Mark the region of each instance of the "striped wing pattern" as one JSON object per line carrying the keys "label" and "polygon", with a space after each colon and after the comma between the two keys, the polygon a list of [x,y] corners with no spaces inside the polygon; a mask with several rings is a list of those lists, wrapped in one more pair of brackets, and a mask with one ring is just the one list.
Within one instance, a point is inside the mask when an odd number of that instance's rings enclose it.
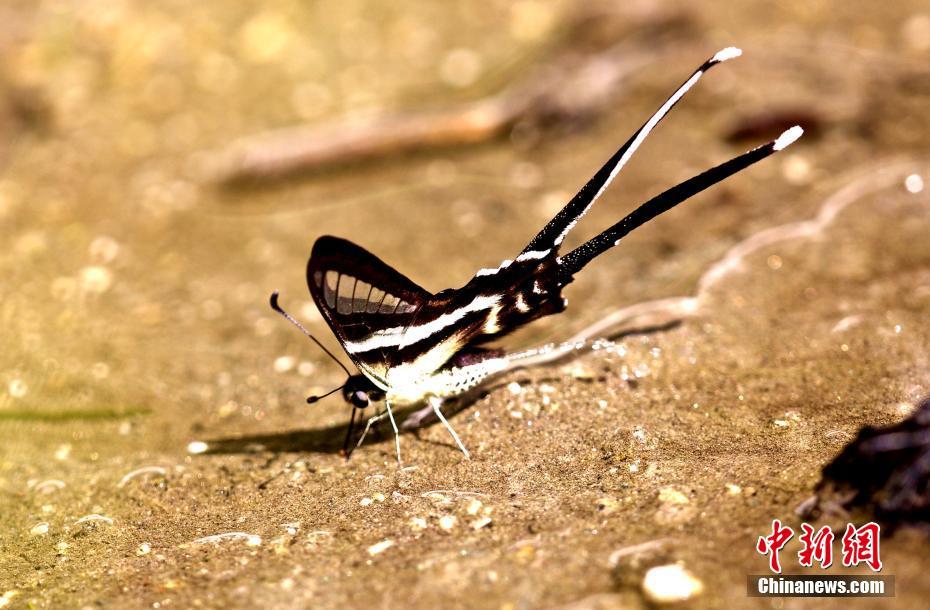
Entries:
{"label": "striped wing pattern", "polygon": [[[391,360],[390,341],[371,342],[372,336],[402,336],[416,312],[433,296],[366,250],[346,240],[325,235],[315,242],[307,268],[307,281],[310,292],[319,310],[352,360],[376,384],[386,389],[386,376]],[[366,340],[371,349],[365,348]]]}

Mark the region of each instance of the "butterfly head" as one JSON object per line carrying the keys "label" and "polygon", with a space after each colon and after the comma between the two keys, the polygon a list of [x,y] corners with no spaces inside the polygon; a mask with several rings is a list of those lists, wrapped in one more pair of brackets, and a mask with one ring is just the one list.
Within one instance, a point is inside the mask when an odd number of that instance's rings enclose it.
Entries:
{"label": "butterfly head", "polygon": [[360,374],[350,376],[342,387],[343,396],[347,403],[351,404],[353,407],[361,409],[366,407],[372,402],[378,401],[384,399],[384,392],[376,386],[365,376]]}

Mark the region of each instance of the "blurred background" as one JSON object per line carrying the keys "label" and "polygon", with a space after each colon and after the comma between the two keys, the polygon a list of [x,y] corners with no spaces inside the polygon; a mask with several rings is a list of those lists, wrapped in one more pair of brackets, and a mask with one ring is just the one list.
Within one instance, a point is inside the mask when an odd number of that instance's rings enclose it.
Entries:
{"label": "blurred background", "polygon": [[[752,550],[756,534],[809,493],[821,467],[863,423],[894,423],[930,388],[923,321],[930,308],[930,205],[924,190],[930,141],[930,10],[923,0],[877,4],[838,2],[376,2],[371,0],[234,2],[6,0],[0,7],[0,534],[0,607],[316,606],[434,604],[452,594],[461,607],[592,607],[594,596],[627,607],[650,603],[634,569],[610,564],[611,550],[643,540],[678,538],[661,560],[683,560],[704,584],[694,603],[711,607],[742,601],[745,574],[763,571]],[[555,372],[542,388],[496,392],[455,425],[479,459],[464,465],[437,428],[403,439],[413,472],[396,472],[389,443],[374,443],[347,465],[336,453],[348,412],[336,397],[309,410],[303,398],[342,383],[339,369],[267,308],[271,290],[330,347],[342,355],[307,294],[303,269],[315,238],[332,233],[362,245],[431,291],[463,285],[477,270],[513,256],[701,61],[732,44],[745,55],[714,70],[677,106],[567,242],[576,246],[655,193],[801,123],[807,133],[796,145],[655,221],[590,266],[567,291],[570,309],[511,338],[510,348],[563,340],[621,308],[657,299],[696,295],[707,271],[733,247],[768,229],[814,219],[832,202],[836,216],[752,248],[731,282],[716,282],[701,314],[664,337],[644,336]],[[920,603],[921,539],[887,546],[902,605]],[[671,487],[686,498],[683,512],[663,522]],[[247,532],[247,540],[184,546],[222,532]],[[721,568],[712,548],[746,547]],[[725,483],[754,490],[727,505]],[[223,450],[192,457],[187,451],[194,440]],[[473,489],[475,496],[427,497],[434,490]],[[709,546],[688,551],[703,529]],[[727,467],[740,450],[744,473]]]}

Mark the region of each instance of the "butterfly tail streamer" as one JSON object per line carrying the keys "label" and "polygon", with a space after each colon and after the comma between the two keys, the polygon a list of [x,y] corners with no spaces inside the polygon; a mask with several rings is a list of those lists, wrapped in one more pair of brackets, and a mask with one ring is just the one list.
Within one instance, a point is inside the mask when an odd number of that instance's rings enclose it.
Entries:
{"label": "butterfly tail streamer", "polygon": [[714,167],[667,190],[644,203],[616,224],[559,259],[560,271],[567,282],[592,260],[607,250],[615,246],[630,232],[695,195],[756,163],[785,148],[799,138],[803,133],[801,126],[794,126],[781,134],[778,138]]}
{"label": "butterfly tail streamer", "polygon": [[628,140],[617,151],[593,176],[569,202],[533,239],[522,252],[521,256],[532,257],[537,254],[546,254],[561,244],[565,237],[606,189],[654,128],[709,69],[718,64],[741,55],[743,51],[734,47],[729,47],[720,51],[703,63]]}

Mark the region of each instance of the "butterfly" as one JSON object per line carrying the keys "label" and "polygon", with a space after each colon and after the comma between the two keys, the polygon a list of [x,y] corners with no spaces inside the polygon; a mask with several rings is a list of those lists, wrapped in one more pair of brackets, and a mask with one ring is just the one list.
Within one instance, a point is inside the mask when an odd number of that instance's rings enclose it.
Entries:
{"label": "butterfly", "polygon": [[[397,461],[401,461],[399,432],[392,408],[426,403],[467,458],[468,451],[443,414],[442,403],[479,387],[517,363],[523,355],[510,355],[488,348],[487,344],[539,318],[563,312],[568,304],[561,291],[586,264],[619,243],[629,232],[698,193],[793,143],[804,132],[796,125],[775,139],[691,178],[650,199],[614,225],[568,253],[559,253],[566,236],[597,200],[657,124],[711,67],[742,54],[740,50],[729,46],[703,63],[594,175],[515,258],[502,261],[496,268],[480,269],[464,287],[431,293],[363,248],[347,240],[330,236],[320,237],[313,246],[305,274],[312,299],[339,342],[360,373],[354,374],[279,305],[277,291],[271,297],[272,308],[297,326],[339,364],[348,375],[346,383],[323,396],[340,391],[353,410],[342,452],[348,457],[357,413],[373,402],[384,401],[385,411],[369,419],[356,447],[361,445],[370,427],[387,415],[393,429]],[[322,397],[311,396],[307,402],[314,402]]]}

